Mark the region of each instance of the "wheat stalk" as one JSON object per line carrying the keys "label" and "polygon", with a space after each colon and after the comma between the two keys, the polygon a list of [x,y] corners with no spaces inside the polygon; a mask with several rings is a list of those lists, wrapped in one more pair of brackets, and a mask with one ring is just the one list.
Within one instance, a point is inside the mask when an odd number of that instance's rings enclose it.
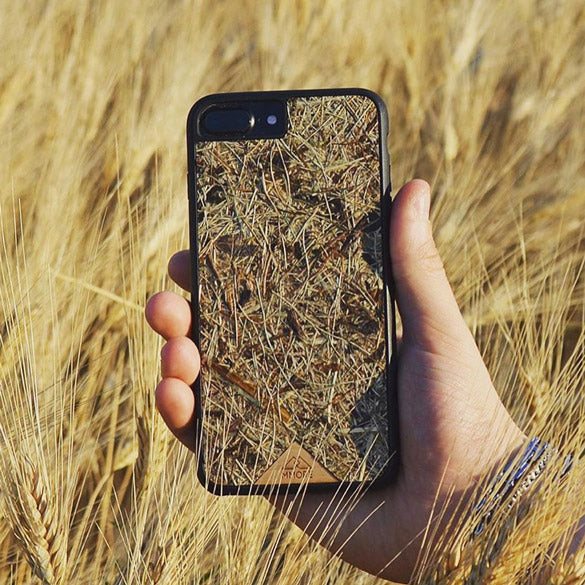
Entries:
{"label": "wheat stalk", "polygon": [[8,521],[15,536],[35,575],[41,579],[44,585],[59,585],[66,582],[67,570],[67,530],[62,521],[62,515],[59,505],[59,499],[49,487],[40,470],[30,459],[24,457],[15,473],[2,468],[2,480],[7,502],[6,508]]}

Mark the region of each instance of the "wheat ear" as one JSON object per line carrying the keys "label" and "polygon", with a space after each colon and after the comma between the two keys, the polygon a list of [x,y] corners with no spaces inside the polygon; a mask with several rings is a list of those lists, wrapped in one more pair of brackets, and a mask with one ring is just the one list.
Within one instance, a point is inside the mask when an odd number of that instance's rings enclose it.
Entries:
{"label": "wheat ear", "polygon": [[6,497],[9,503],[6,507],[8,520],[15,536],[35,575],[41,579],[43,585],[59,585],[66,582],[67,550],[67,532],[59,521],[58,504],[53,497],[43,476],[32,462],[27,457],[22,464],[16,464],[20,469],[12,469],[8,474],[6,468],[2,473]]}

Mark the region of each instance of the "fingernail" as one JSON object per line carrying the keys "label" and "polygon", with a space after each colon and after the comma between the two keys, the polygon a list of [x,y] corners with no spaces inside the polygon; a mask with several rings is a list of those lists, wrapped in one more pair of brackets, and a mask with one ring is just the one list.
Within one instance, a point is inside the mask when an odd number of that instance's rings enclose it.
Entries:
{"label": "fingernail", "polygon": [[412,205],[413,205],[414,215],[419,219],[428,219],[430,210],[430,191],[428,185],[427,185],[417,190]]}

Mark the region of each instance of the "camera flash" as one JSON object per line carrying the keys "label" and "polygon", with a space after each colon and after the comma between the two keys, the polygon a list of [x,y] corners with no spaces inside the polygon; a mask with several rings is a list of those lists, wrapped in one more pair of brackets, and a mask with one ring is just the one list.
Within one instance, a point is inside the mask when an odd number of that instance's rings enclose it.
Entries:
{"label": "camera flash", "polygon": [[270,125],[275,125],[277,122],[277,116],[275,115],[268,115],[266,119],[267,123]]}

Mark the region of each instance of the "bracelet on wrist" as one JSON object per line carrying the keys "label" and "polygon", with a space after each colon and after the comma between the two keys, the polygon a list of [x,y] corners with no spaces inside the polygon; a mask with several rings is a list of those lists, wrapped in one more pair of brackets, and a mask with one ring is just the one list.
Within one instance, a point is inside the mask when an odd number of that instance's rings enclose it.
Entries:
{"label": "bracelet on wrist", "polygon": [[[483,511],[482,515],[472,532],[471,538],[479,536],[492,519],[496,512],[509,512],[524,494],[543,472],[551,458],[558,454],[558,450],[536,436],[535,438],[531,439],[517,465],[511,469],[513,461],[510,461],[494,480],[489,490],[476,507],[476,511]],[[561,479],[572,467],[572,455],[567,455],[560,477]]]}
{"label": "bracelet on wrist", "polygon": [[[573,462],[573,455],[567,455],[562,465],[558,456],[559,450],[555,447],[537,437],[531,439],[521,455],[512,457],[501,471],[488,485],[487,491],[483,491],[484,496],[474,507],[474,512],[460,529],[443,561],[435,564],[421,582],[435,585],[456,582],[466,583],[480,581],[470,580],[472,575],[477,576],[488,570],[492,559],[498,552],[518,520],[528,512],[532,504],[530,499],[524,500],[523,496],[533,488],[548,467],[553,468],[555,475],[552,482],[559,480],[571,469]],[[485,541],[479,538],[491,522],[497,522],[496,529],[485,535]],[[457,570],[459,580],[450,581]],[[517,505],[517,513],[511,513]]]}

